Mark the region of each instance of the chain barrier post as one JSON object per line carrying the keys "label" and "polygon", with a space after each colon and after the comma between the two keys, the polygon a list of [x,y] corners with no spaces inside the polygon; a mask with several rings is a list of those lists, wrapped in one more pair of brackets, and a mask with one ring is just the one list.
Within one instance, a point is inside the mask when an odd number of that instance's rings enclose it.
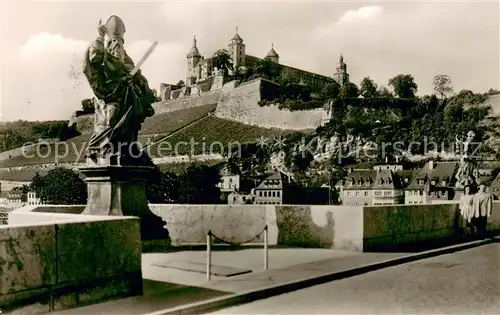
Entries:
{"label": "chain barrier post", "polygon": [[265,270],[268,270],[268,227],[267,224],[264,230],[264,266]]}
{"label": "chain barrier post", "polygon": [[211,232],[210,230],[207,234],[206,238],[207,246],[206,268],[206,272],[207,280],[210,281],[211,281]]}

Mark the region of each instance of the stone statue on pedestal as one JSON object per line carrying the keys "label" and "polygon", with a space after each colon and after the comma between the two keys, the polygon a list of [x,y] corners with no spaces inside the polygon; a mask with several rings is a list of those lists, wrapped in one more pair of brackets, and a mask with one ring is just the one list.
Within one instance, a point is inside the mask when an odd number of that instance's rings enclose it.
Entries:
{"label": "stone statue on pedestal", "polygon": [[[464,149],[461,155],[459,167],[455,176],[457,180],[455,188],[463,189],[466,185],[467,186],[477,187],[478,172],[475,166],[472,162],[468,157],[469,146],[473,139],[475,135],[473,131],[468,131],[466,140],[462,143]],[[458,137],[455,138],[459,141]]]}
{"label": "stone statue on pedestal", "polygon": [[[90,45],[86,51],[84,65],[84,73],[94,93],[101,105],[96,107],[94,131],[89,143],[86,154],[90,163],[99,165],[120,164],[122,158],[127,159],[131,154],[136,155],[138,149],[136,148],[138,133],[145,118],[154,115],[152,104],[156,101],[154,93],[150,88],[147,80],[141,73],[127,53],[124,48],[124,41],[125,25],[119,17],[112,15],[104,26],[99,20],[98,31],[98,36]],[[107,43],[104,42],[104,35],[107,35]]]}
{"label": "stone statue on pedestal", "polygon": [[[104,26],[99,20],[97,39],[93,41],[86,51],[84,65],[84,73],[95,95],[99,101],[95,116],[94,131],[87,149],[87,167],[80,168],[88,186],[88,199],[84,214],[102,215],[135,216],[140,218],[142,240],[168,240],[168,232],[164,227],[167,223],[150,211],[146,194],[146,182],[153,175],[154,166],[148,156],[142,151],[137,142],[139,131],[144,120],[155,113],[152,105],[155,101],[155,96],[146,79],[141,73],[139,68],[156,46],[156,41],[136,66],[123,47],[124,41],[125,25],[119,17],[112,15]],[[107,34],[107,44],[103,39]]]}

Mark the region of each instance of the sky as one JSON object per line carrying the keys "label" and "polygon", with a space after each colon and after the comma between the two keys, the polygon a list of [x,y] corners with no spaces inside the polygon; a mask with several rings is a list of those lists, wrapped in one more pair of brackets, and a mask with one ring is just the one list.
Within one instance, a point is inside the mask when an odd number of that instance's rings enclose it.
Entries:
{"label": "sky", "polygon": [[2,0],[0,7],[1,16],[0,43],[0,111],[2,120],[67,120],[74,111],[81,108],[81,99],[94,96],[81,72],[85,49],[96,37],[99,18],[105,22],[110,15],[119,15],[126,25],[125,46],[130,56],[137,62],[154,40],[160,43],[142,67],[143,74],[147,77],[152,88],[158,89],[161,82],[176,84],[180,79],[185,80],[186,55],[196,34],[200,54],[210,57],[217,49],[226,48],[236,29],[245,42],[247,54],[264,57],[273,45],[280,56],[281,63],[329,76],[333,74],[342,52],[352,82],[359,84],[361,79],[368,76],[380,85],[386,85],[390,78],[401,73],[414,75],[420,95],[432,93],[432,78],[438,74],[450,75],[455,90],[469,89],[475,92],[485,92],[490,88],[500,89],[499,38],[499,1],[392,1],[386,2],[328,1],[169,1],[144,3],[128,1],[26,1]]}

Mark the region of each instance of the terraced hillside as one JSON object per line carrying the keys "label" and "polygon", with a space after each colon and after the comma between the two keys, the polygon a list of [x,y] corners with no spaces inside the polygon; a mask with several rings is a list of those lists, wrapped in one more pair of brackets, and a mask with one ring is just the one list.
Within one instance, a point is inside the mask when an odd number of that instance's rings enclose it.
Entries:
{"label": "terraced hillside", "polygon": [[[84,153],[91,135],[87,133],[57,144],[39,145],[35,151],[12,157],[11,158],[0,162],[0,168],[8,168],[26,165],[84,162]],[[147,118],[143,125],[139,137],[139,142],[144,146],[154,143],[157,140],[178,130],[183,127],[199,120],[215,110],[217,105],[213,104],[171,112],[163,113]]]}
{"label": "terraced hillside", "polygon": [[230,120],[222,119],[214,116],[210,116],[202,120],[152,145],[149,152],[152,157],[161,157],[177,155],[226,154],[231,147],[236,148],[237,144],[254,143],[261,137],[267,138],[271,138],[290,133],[295,131],[252,126]]}

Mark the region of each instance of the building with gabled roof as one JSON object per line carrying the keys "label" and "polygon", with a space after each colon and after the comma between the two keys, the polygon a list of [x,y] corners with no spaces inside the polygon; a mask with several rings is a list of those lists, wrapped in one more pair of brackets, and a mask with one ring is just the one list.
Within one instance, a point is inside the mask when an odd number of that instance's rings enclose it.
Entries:
{"label": "building with gabled roof", "polygon": [[296,185],[295,181],[288,175],[281,171],[275,171],[274,173],[264,179],[255,189],[255,204],[290,204],[293,199],[291,192]]}
{"label": "building with gabled roof", "polygon": [[336,189],[339,193],[343,205],[357,206],[372,205],[381,205],[400,204],[404,202],[403,189],[412,179],[414,171],[410,170],[403,170],[403,165],[396,163],[387,163],[383,164],[370,163],[366,164],[353,166],[345,181],[339,181],[336,185]]}
{"label": "building with gabled roof", "polygon": [[405,189],[405,204],[422,204],[452,200],[456,199],[454,185],[456,181],[454,177],[457,171],[459,164],[457,161],[446,161],[444,162],[431,160],[426,163],[423,168],[418,171],[409,185]]}

